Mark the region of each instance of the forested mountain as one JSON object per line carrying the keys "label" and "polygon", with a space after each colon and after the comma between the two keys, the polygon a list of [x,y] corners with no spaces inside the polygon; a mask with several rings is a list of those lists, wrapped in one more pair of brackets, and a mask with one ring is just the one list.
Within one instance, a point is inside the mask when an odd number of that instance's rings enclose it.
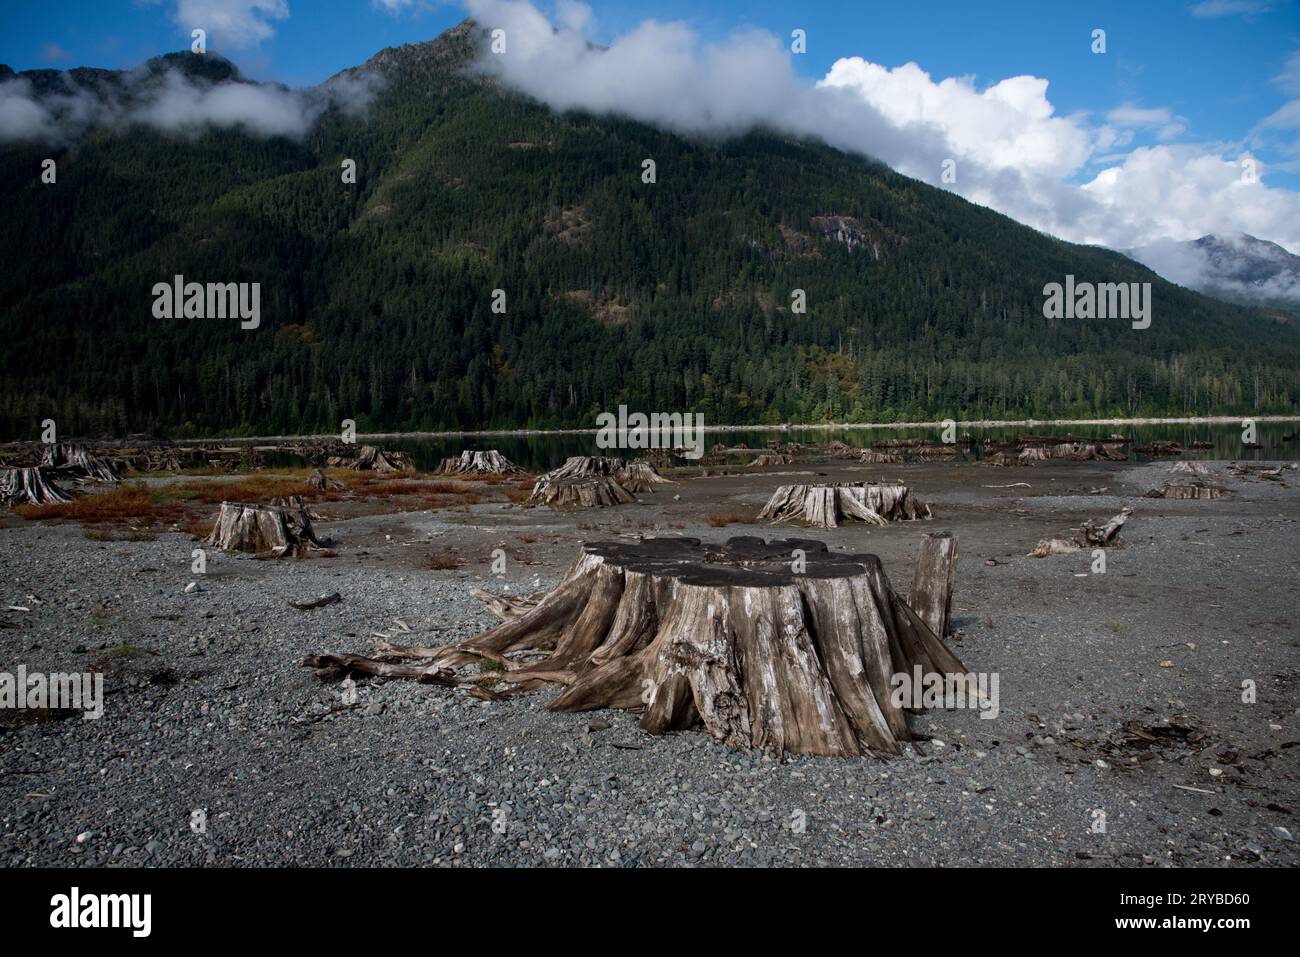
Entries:
{"label": "forested mountain", "polygon": [[[94,129],[58,148],[32,143],[0,148],[0,333],[5,341],[0,427],[4,437],[35,437],[42,419],[55,418],[64,433],[290,433],[335,429],[347,417],[366,429],[586,426],[621,402],[644,411],[700,411],[710,423],[881,420],[910,417],[1292,412],[1300,399],[1300,330],[1172,285],[1120,254],[1063,243],[954,196],[824,146],[760,132],[724,142],[685,138],[617,118],[557,114],[468,71],[478,34],[464,23],[433,42],[382,51],[352,76],[379,76],[383,86],[365,112],[327,108],[302,137],[271,137],[214,128],[193,136],[140,125]],[[248,332],[229,319],[154,319],[152,287],[176,274],[201,282],[261,282],[262,326]],[[1124,319],[1045,319],[1042,287],[1070,275],[1080,282],[1151,282],[1152,327],[1135,331]],[[152,66],[228,83],[239,74],[213,55],[177,54]],[[55,186],[39,181],[46,156],[59,162]],[[807,292],[807,314],[790,311],[794,289]],[[357,163],[356,185],[341,182],[343,160]],[[656,161],[657,183],[641,182],[645,158]],[[506,314],[492,312],[493,289],[506,291]],[[113,75],[94,70],[95,84],[114,85]]]}

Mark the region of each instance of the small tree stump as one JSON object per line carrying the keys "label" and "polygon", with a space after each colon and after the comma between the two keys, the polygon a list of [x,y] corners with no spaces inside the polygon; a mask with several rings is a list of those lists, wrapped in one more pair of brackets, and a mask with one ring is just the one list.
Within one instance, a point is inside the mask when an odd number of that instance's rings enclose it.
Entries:
{"label": "small tree stump", "polygon": [[315,491],[322,492],[327,490],[341,490],[345,488],[344,483],[334,480],[329,480],[320,468],[314,468],[306,480],[306,484]]}
{"label": "small tree stump", "polygon": [[863,449],[858,457],[858,461],[869,464],[902,464],[904,460],[898,455],[876,451],[872,449]]}
{"label": "small tree stump", "polygon": [[909,603],[911,607],[938,637],[947,637],[950,631],[951,599],[954,587],[959,541],[947,531],[923,535],[921,549],[915,569]]}
{"label": "small tree stump", "polygon": [[605,507],[634,502],[634,497],[613,478],[607,475],[583,477],[569,477],[543,483],[540,479],[526,503],[532,505],[548,505],[554,507]]}
{"label": "small tree stump", "polygon": [[957,455],[957,449],[955,445],[941,444],[943,445],[927,445],[916,447],[913,452],[917,458],[923,461],[954,459]]}
{"label": "small tree stump", "polygon": [[616,472],[615,477],[617,483],[630,493],[646,493],[653,492],[656,484],[675,484],[661,475],[647,460],[634,460]]}
{"label": "small tree stump", "polygon": [[[559,711],[644,708],[641,727],[653,734],[699,726],[727,745],[822,755],[855,756],[875,751],[897,753],[899,741],[910,739],[903,709],[894,704],[890,681],[898,674],[966,675],[964,666],[893,590],[876,555],[832,553],[819,541],[733,538],[724,545],[674,538],[588,544],[562,581],[538,606],[458,645],[430,650],[423,675],[484,659],[507,663],[500,677],[509,682],[551,681],[569,686],[548,708]],[[537,650],[550,651],[544,660],[520,666],[504,655]]]}
{"label": "small tree stump", "polygon": [[404,471],[414,469],[410,454],[403,452],[387,451],[375,446],[366,445],[360,447],[354,456],[338,455],[330,456],[325,463],[330,467],[341,467],[356,470],[370,470],[383,472],[392,471]]}
{"label": "small tree stump", "polygon": [[1150,490],[1145,497],[1175,500],[1205,500],[1218,499],[1225,495],[1227,490],[1223,487],[1200,481],[1179,483],[1167,483],[1162,488]]}
{"label": "small tree stump", "polygon": [[72,497],[54,481],[46,476],[40,467],[32,468],[11,468],[0,471],[0,499],[5,505],[62,503],[72,501]]}
{"label": "small tree stump", "polygon": [[793,463],[793,458],[790,454],[771,452],[764,452],[756,456],[752,461],[748,463],[748,467],[762,467],[787,465]]}
{"label": "small tree stump", "polygon": [[837,527],[841,518],[856,519],[876,525],[885,525],[892,521],[927,519],[933,517],[929,505],[915,498],[907,486],[872,484],[859,482],[828,485],[792,485],[779,487],[758,515],[757,520],[769,520],[773,523],[800,521],[819,527]]}
{"label": "small tree stump", "polygon": [[330,542],[319,540],[313,530],[309,513],[298,498],[286,504],[257,505],[223,502],[213,529],[202,544],[228,551],[245,551],[276,558],[289,556],[305,557],[314,550],[322,550],[330,548]]}
{"label": "small tree stump", "polygon": [[524,471],[496,450],[482,451],[465,451],[461,452],[459,456],[443,459],[437,471],[444,474],[459,474],[463,475],[478,474],[488,475],[519,474]]}

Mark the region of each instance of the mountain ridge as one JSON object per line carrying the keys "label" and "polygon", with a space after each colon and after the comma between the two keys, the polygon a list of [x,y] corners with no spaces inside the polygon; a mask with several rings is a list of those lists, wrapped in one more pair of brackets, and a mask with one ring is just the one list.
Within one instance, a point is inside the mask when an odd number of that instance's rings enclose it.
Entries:
{"label": "mountain ridge", "polygon": [[[259,136],[215,126],[183,135],[143,127],[99,132],[59,152],[59,187],[43,186],[33,173],[50,149],[23,143],[0,148],[0,194],[14,225],[0,239],[0,333],[24,346],[6,354],[2,429],[28,435],[47,415],[83,432],[171,431],[175,434],[332,431],[346,417],[368,430],[589,426],[597,412],[618,406],[703,412],[711,422],[877,421],[906,416],[1005,418],[1016,416],[1294,411],[1300,396],[1300,336],[1243,308],[1185,291],[1117,252],[1065,243],[953,195],[818,143],[757,131],[722,141],[685,137],[617,117],[553,112],[471,70],[479,33],[466,22],[433,41],[383,50],[344,75],[383,74],[365,113],[325,107],[301,136]],[[264,322],[253,334],[204,320],[160,326],[150,315],[149,288],[177,274],[202,280],[262,282]],[[1135,333],[1125,322],[1045,320],[1042,287],[1070,275],[1082,282],[1151,282],[1157,307],[1152,329]],[[642,159],[657,161],[657,183],[642,183]],[[342,160],[356,162],[357,184],[341,182]],[[506,292],[506,314],[492,311],[495,289]],[[807,294],[807,314],[791,311],[799,289]]]}

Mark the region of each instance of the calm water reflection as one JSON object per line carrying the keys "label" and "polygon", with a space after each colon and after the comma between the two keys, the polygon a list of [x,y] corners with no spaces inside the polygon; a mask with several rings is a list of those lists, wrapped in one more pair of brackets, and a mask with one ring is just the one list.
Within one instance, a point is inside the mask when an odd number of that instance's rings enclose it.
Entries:
{"label": "calm water reflection", "polygon": [[[1213,442],[1213,449],[1184,452],[1183,458],[1202,458],[1252,460],[1300,460],[1300,442],[1282,440],[1300,431],[1300,422],[1258,423],[1257,431],[1262,450],[1244,450],[1240,425],[1057,426],[1011,427],[959,430],[960,435],[968,431],[978,442],[972,450],[959,447],[960,459],[977,459],[981,453],[978,443],[988,436],[998,441],[1010,441],[1022,433],[1093,438],[1123,435],[1129,442],[1130,461],[1146,461],[1130,448],[1157,440],[1174,441],[1186,448],[1193,442]],[[607,454],[597,447],[595,432],[582,434],[462,436],[448,437],[406,436],[383,439],[380,445],[412,453],[418,469],[425,471],[435,468],[443,458],[458,454],[463,449],[479,450],[496,449],[524,469],[534,473],[555,467],[569,456]],[[837,440],[855,447],[867,447],[886,439],[919,437],[940,438],[936,429],[803,429],[795,427],[784,431],[755,431],[707,432],[706,449],[718,444],[764,448],[773,440],[823,446]]]}

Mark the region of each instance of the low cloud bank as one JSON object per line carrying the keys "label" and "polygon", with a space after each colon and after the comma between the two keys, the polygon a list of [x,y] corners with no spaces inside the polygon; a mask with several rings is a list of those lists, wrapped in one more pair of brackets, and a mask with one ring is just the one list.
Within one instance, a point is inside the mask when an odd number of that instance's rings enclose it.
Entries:
{"label": "low cloud bank", "polygon": [[191,77],[176,69],[155,72],[142,69],[123,75],[120,87],[100,82],[94,88],[77,83],[71,74],[62,74],[61,90],[38,89],[30,79],[16,75],[0,82],[0,143],[29,141],[66,146],[97,126],[122,129],[138,124],[166,132],[193,133],[209,128],[237,129],[253,135],[303,137],[329,108],[336,107],[351,115],[364,111],[377,94],[381,83],[374,74],[344,73],[319,86],[302,90],[237,80],[214,83]]}

